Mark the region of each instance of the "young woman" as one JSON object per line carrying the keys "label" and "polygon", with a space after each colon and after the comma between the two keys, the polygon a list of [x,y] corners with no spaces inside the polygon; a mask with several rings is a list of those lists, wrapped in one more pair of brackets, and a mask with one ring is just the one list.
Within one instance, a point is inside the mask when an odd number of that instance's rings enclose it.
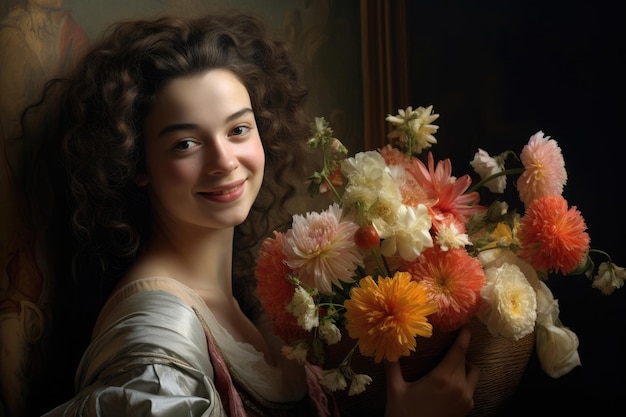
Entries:
{"label": "young woman", "polygon": [[[83,311],[99,311],[89,345],[80,362],[75,381],[76,395],[51,411],[46,416],[173,415],[214,416],[321,416],[333,414],[332,398],[317,385],[315,374],[280,355],[281,341],[274,336],[254,294],[254,247],[273,230],[287,224],[290,215],[281,211],[297,189],[286,180],[304,178],[309,122],[302,108],[306,94],[284,44],[271,39],[262,22],[252,16],[234,12],[191,19],[173,17],[116,23],[83,59],[69,79],[49,86],[58,120],[53,131],[58,140],[45,143],[60,152],[55,194],[71,196],[55,215],[70,221],[74,237],[52,253],[57,277],[73,276]],[[478,372],[464,361],[469,335],[465,330],[440,365],[416,383],[405,383],[397,364],[388,365],[387,416],[461,416],[470,411]],[[58,240],[67,225],[56,216],[49,236]],[[68,258],[64,256],[66,246],[71,248]]]}

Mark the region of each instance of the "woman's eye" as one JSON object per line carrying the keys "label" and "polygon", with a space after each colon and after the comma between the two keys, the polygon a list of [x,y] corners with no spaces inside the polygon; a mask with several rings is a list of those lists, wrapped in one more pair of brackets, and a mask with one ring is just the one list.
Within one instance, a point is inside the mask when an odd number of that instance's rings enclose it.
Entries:
{"label": "woman's eye", "polygon": [[197,146],[197,143],[193,140],[189,139],[187,140],[183,140],[177,143],[176,142],[175,149],[178,150],[187,150],[193,148],[191,147]]}
{"label": "woman's eye", "polygon": [[250,127],[244,125],[241,125],[237,126],[233,129],[231,134],[235,136],[241,136],[247,133],[250,129]]}

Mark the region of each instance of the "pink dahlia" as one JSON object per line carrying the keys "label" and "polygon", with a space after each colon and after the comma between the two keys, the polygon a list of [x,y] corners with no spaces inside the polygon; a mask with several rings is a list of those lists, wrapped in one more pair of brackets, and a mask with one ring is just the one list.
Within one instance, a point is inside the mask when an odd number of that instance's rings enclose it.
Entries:
{"label": "pink dahlia", "polygon": [[520,199],[527,207],[534,200],[540,197],[550,195],[561,195],[565,184],[567,180],[567,173],[565,169],[565,162],[560,148],[555,140],[545,137],[541,130],[531,137],[528,143],[523,149],[520,155],[521,161],[525,169],[518,179],[517,183]]}
{"label": "pink dahlia", "polygon": [[326,210],[320,213],[316,212],[308,212],[305,216],[299,215],[294,215],[292,228],[285,233],[285,240],[283,248],[287,265],[294,270],[302,283],[311,288],[315,288],[325,294],[333,294],[332,284],[342,288],[341,282],[351,283],[357,266],[363,266],[363,256],[355,241],[354,236],[359,227],[356,223],[342,218],[343,211],[337,204],[333,204]]}

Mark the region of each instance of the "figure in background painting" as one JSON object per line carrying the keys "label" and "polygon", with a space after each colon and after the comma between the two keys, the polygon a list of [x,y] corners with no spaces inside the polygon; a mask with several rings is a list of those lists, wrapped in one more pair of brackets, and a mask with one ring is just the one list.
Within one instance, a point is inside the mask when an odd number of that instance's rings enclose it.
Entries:
{"label": "figure in background painting", "polygon": [[26,106],[37,100],[43,85],[50,78],[64,74],[76,61],[89,45],[88,36],[72,18],[69,10],[62,10],[63,0],[27,0],[11,4],[3,3],[3,11],[9,10],[0,23],[0,92],[0,416],[17,416],[21,414],[32,374],[33,348],[43,333],[44,320],[41,308],[44,286],[44,269],[37,261],[35,227],[22,215],[30,210],[23,192],[25,181],[29,181],[29,156],[38,144],[21,142],[20,114]]}

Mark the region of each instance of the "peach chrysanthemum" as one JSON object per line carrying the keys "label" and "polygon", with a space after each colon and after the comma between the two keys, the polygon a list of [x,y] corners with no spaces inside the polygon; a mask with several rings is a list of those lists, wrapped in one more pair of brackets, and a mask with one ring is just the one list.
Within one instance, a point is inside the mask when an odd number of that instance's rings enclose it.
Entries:
{"label": "peach chrysanthemum", "polygon": [[550,195],[561,195],[565,184],[567,180],[567,173],[565,169],[565,162],[560,148],[555,140],[545,137],[541,130],[531,137],[527,145],[525,145],[520,155],[521,161],[525,169],[518,179],[517,183],[517,187],[519,191],[520,200],[527,206],[534,200],[540,197]]}
{"label": "peach chrysanthemum", "polygon": [[268,315],[272,319],[275,333],[279,335],[285,342],[289,343],[306,337],[308,333],[299,326],[295,316],[285,309],[294,296],[295,286],[285,277],[292,272],[285,263],[285,258],[283,254],[284,234],[275,231],[274,238],[266,238],[261,245],[256,262],[255,273],[257,284],[256,292]]}
{"label": "peach chrysanthemum", "polygon": [[480,291],[487,281],[479,259],[470,256],[463,248],[450,249],[444,252],[437,244],[435,246],[424,251],[420,257],[413,262],[405,264],[403,269],[410,273],[413,280],[424,283],[428,289],[430,298],[438,303],[438,312],[429,318],[433,326],[443,331],[456,330],[469,321],[479,307],[481,302]]}
{"label": "peach chrysanthemum", "polygon": [[574,270],[581,262],[589,250],[590,238],[586,231],[587,227],[583,217],[576,207],[568,208],[568,202],[560,195],[541,197],[535,200],[527,207],[524,215],[521,219],[518,234],[521,247],[519,252],[520,256],[529,261],[535,269],[547,272],[559,272],[566,274]]}
{"label": "peach chrysanthemum", "polygon": [[416,347],[416,336],[430,337],[432,333],[432,327],[426,316],[430,315],[437,311],[436,303],[428,300],[428,293],[422,284],[412,281],[410,275],[404,272],[397,272],[393,278],[379,276],[378,283],[368,276],[360,280],[359,285],[351,290],[351,298],[344,303],[345,309],[346,327],[350,336],[358,340],[359,350],[365,356],[374,356],[377,364],[383,359],[396,362],[400,356],[408,356]]}
{"label": "peach chrysanthemum", "polygon": [[407,155],[398,149],[388,144],[378,150],[385,161],[386,165],[389,166],[393,165],[396,166],[401,166],[405,168],[409,165],[410,159]]}
{"label": "peach chrysanthemum", "polygon": [[320,213],[314,212],[308,212],[305,216],[299,215],[294,215],[292,228],[285,233],[285,243],[283,247],[287,265],[295,271],[301,282],[310,288],[315,288],[323,294],[333,294],[332,283],[341,288],[341,282],[354,282],[353,277],[357,266],[362,266],[363,256],[355,242],[354,235],[359,226],[353,222],[342,217],[343,210],[336,204],[332,204],[328,209]]}
{"label": "peach chrysanthemum", "polygon": [[406,205],[416,207],[420,204],[430,206],[434,204],[434,201],[430,200],[421,186],[416,180],[407,170],[410,164],[410,158],[398,149],[387,145],[378,151],[383,157],[386,164],[389,168],[392,176],[399,189],[402,196],[402,203]]}
{"label": "peach chrysanthemum", "polygon": [[433,229],[435,233],[444,219],[447,224],[453,221],[458,230],[463,233],[466,231],[466,223],[474,214],[484,212],[487,208],[478,204],[480,197],[478,192],[465,193],[471,184],[471,177],[466,174],[459,178],[452,176],[452,167],[450,159],[439,161],[435,167],[432,152],[428,152],[428,167],[417,158],[413,158],[411,165],[408,170],[425,191],[429,199],[437,202],[429,208],[433,211]]}

